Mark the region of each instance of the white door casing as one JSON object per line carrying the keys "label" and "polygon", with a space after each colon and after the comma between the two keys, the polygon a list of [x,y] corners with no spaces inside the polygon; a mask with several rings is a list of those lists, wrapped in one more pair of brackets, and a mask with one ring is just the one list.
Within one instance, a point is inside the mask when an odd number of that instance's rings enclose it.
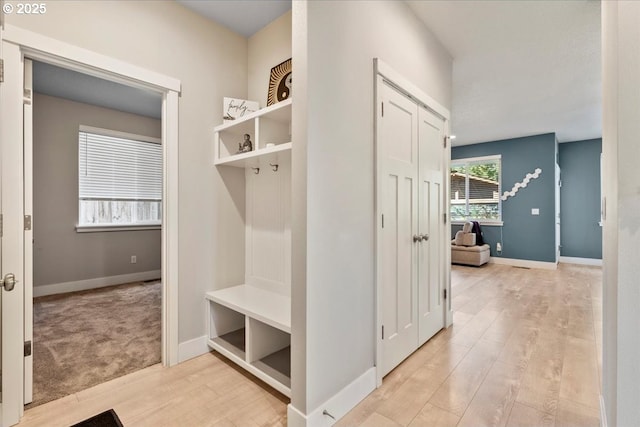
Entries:
{"label": "white door casing", "polygon": [[560,205],[561,197],[561,170],[558,164],[556,162],[555,167],[555,233],[556,259],[556,263],[558,263],[560,259],[561,253],[561,225],[560,221],[561,215],[561,203]]}
{"label": "white door casing", "polygon": [[33,397],[33,302],[33,183],[33,90],[32,61],[25,58],[24,63],[23,127],[24,149],[24,174],[24,206],[25,224],[23,236],[24,242],[24,299],[25,303],[24,314],[24,337],[25,347],[30,347],[31,351],[24,357],[24,404],[32,403]]}
{"label": "white door casing", "polygon": [[[162,263],[163,300],[162,362],[166,367],[178,363],[178,171],[178,101],[181,84],[179,80],[147,70],[13,26],[7,25],[3,32],[1,41],[5,80],[0,85],[0,197],[3,216],[3,232],[1,256],[2,275],[12,271],[19,282],[13,292],[2,291],[2,402],[0,406],[0,427],[7,427],[18,423],[24,411],[23,402],[31,396],[24,383],[29,374],[25,370],[24,345],[25,333],[32,334],[32,324],[28,325],[32,316],[25,307],[25,269],[32,269],[32,253],[24,243],[33,236],[24,232],[24,213],[31,212],[31,199],[25,185],[31,185],[32,177],[26,177],[24,167],[32,167],[31,160],[26,163],[22,153],[29,154],[31,135],[24,135],[24,129],[31,118],[23,106],[24,98],[25,56],[128,85],[162,92],[163,192]],[[27,274],[31,284],[31,271]]]}
{"label": "white door casing", "polygon": [[382,229],[382,255],[380,261],[382,265],[383,335],[383,375],[389,372],[417,348],[418,334],[417,300],[418,296],[417,281],[417,243],[412,239],[418,228],[418,217],[416,213],[418,194],[418,137],[417,132],[418,110],[417,105],[411,100],[384,84],[380,94],[385,107],[384,115],[380,118],[381,138],[382,171],[379,183],[381,187],[384,222]]}

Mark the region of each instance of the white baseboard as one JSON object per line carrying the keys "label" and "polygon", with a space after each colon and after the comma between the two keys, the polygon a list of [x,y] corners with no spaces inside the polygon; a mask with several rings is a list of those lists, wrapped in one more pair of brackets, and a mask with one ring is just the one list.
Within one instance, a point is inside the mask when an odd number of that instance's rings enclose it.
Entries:
{"label": "white baseboard", "polygon": [[[317,408],[306,416],[290,404],[288,406],[288,427],[319,427],[332,426],[338,420],[344,416],[369,394],[376,388],[376,372],[375,367],[372,367]],[[324,410],[336,419],[323,414]]]}
{"label": "white baseboard", "polygon": [[560,256],[559,261],[562,263],[576,264],[581,265],[598,266],[602,266],[602,259],[585,258]]}
{"label": "white baseboard", "polygon": [[491,256],[489,263],[504,265],[508,265],[516,267],[532,268],[536,269],[557,270],[557,264],[553,262],[547,262],[528,260],[506,258],[496,257]]}
{"label": "white baseboard", "polygon": [[37,286],[33,286],[33,297],[52,295],[62,293],[72,292],[98,288],[115,285],[139,281],[143,281],[157,279],[161,277],[161,270],[150,271],[96,278],[77,281],[67,282]]}
{"label": "white baseboard", "polygon": [[180,343],[178,347],[178,364],[188,360],[199,356],[208,353],[210,350],[207,343],[207,335],[202,336]]}
{"label": "white baseboard", "polygon": [[600,395],[600,426],[603,427],[608,427],[608,423],[607,422],[605,404],[604,399],[602,395]]}

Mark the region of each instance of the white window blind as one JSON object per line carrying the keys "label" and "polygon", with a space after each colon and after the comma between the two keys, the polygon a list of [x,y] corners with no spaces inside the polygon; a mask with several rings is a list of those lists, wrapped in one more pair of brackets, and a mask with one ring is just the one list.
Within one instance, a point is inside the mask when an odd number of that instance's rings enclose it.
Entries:
{"label": "white window blind", "polygon": [[127,135],[109,131],[102,133],[85,131],[82,127],[79,132],[78,148],[79,158],[79,226],[110,225],[136,225],[161,224],[162,175],[162,144],[148,141],[150,138]]}
{"label": "white window blind", "polygon": [[87,200],[161,200],[162,192],[162,148],[159,144],[79,131],[79,198]]}

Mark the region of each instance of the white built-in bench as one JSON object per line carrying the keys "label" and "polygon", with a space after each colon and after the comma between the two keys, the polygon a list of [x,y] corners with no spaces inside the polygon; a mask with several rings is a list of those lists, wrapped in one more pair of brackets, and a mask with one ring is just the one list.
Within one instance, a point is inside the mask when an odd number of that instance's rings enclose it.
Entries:
{"label": "white built-in bench", "polygon": [[209,346],[287,396],[291,396],[290,379],[290,365],[291,301],[290,297],[282,295],[249,285],[241,285],[205,293],[208,303],[208,342]]}

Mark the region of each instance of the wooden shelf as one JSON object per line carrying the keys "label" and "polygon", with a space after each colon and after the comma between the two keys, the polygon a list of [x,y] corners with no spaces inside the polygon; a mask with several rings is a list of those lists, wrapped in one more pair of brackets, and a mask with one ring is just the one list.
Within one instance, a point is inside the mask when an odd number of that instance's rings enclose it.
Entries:
{"label": "wooden shelf", "polygon": [[209,300],[243,314],[282,331],[291,333],[291,301],[290,297],[263,290],[254,286],[242,285],[232,287],[216,291],[207,292],[205,297]]}
{"label": "wooden shelf", "polygon": [[245,357],[245,329],[243,328],[211,339],[212,342],[217,345],[217,349],[223,349],[231,353],[243,361]]}
{"label": "wooden shelf", "polygon": [[272,147],[259,149],[246,153],[236,154],[221,158],[216,160],[214,164],[217,165],[227,165],[242,168],[268,166],[269,163],[277,164],[277,162],[286,159],[290,159],[290,154],[292,145],[290,141],[289,143],[279,144]]}

